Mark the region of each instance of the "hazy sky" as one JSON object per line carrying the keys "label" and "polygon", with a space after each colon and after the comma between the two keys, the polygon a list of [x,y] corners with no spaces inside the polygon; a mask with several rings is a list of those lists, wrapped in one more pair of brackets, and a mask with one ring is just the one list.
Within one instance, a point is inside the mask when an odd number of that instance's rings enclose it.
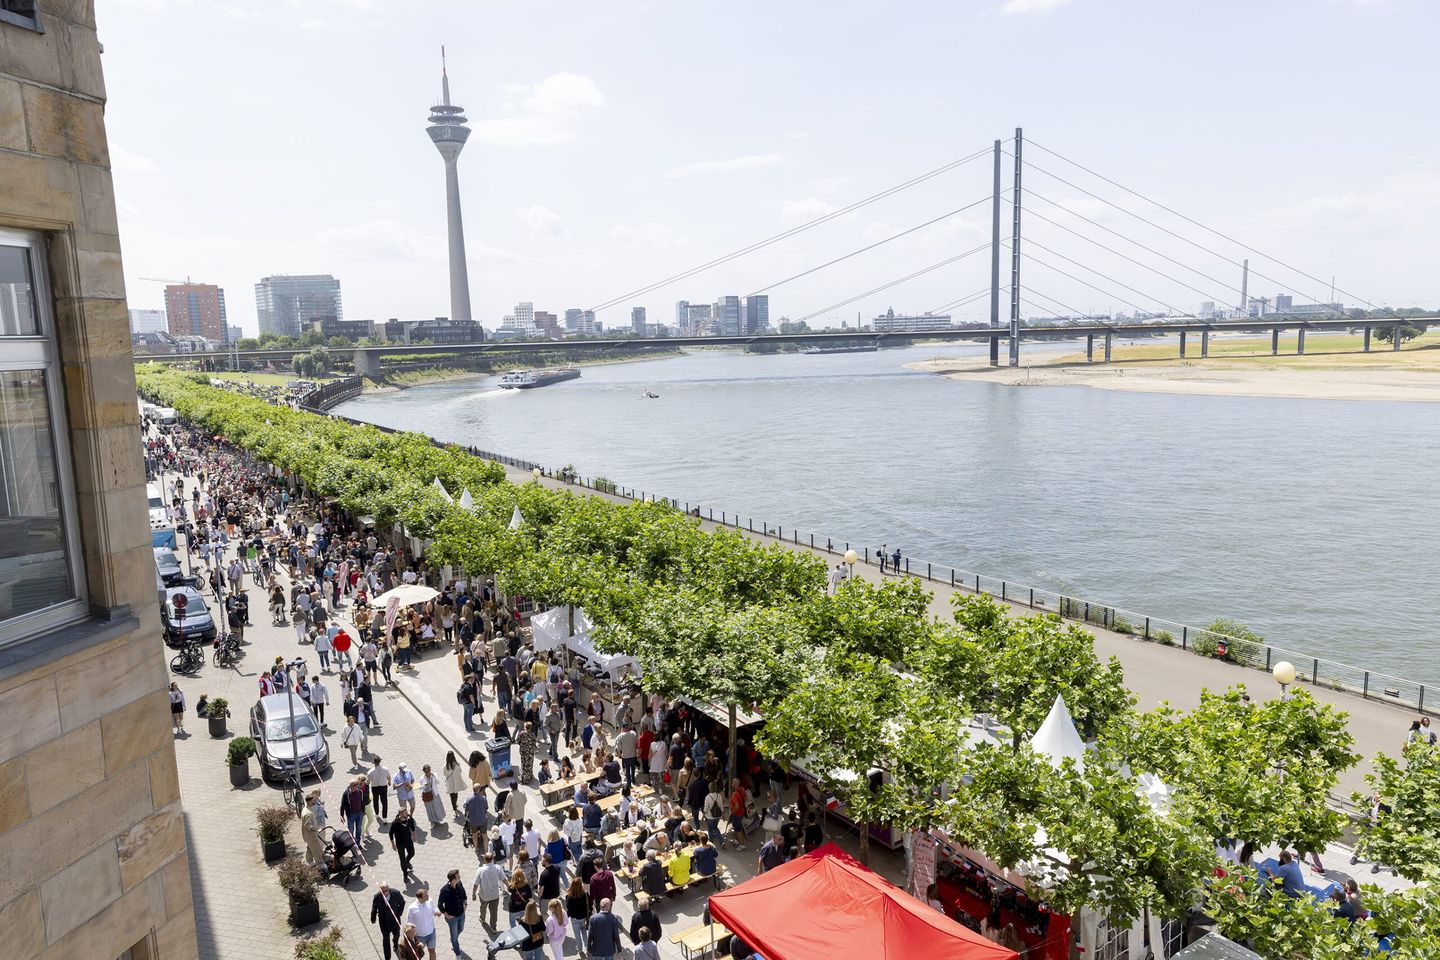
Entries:
{"label": "hazy sky", "polygon": [[[1030,146],[1025,158],[1234,260],[1252,257],[1251,295],[1293,289],[1296,303],[1326,298],[1332,273],[1344,302],[1440,305],[1440,130],[1435,123],[1440,5],[1430,0],[950,0],[946,2],[491,2],[472,0],[99,0],[97,10],[109,95],[108,124],[131,307],[161,306],[161,285],[139,277],[192,278],[224,285],[231,322],[255,331],[254,281],[271,273],[332,273],[342,280],[347,318],[417,318],[448,314],[442,163],[423,128],[440,86],[439,45],[447,45],[453,94],[475,128],[460,163],[474,317],[491,327],[521,299],[552,311],[593,306],[987,147],[1022,126],[1030,138],[1314,276],[1320,283],[1188,225]],[[1239,268],[1028,168],[1025,236],[1045,246],[1023,267],[1028,316],[1061,311],[1041,294],[1077,309],[1102,311],[1238,300]],[[601,313],[607,324],[628,324],[630,304],[646,305],[652,320],[672,318],[675,300],[745,294],[991,194],[989,156],[794,238]],[[770,292],[772,317],[807,315],[989,241],[989,203]],[[989,250],[824,315],[837,321],[882,310],[927,311],[989,286]],[[1046,203],[1057,202],[1208,276],[1188,272]],[[1044,222],[1043,215],[1172,275],[1171,281]],[[956,314],[978,320],[989,312],[984,299]]]}

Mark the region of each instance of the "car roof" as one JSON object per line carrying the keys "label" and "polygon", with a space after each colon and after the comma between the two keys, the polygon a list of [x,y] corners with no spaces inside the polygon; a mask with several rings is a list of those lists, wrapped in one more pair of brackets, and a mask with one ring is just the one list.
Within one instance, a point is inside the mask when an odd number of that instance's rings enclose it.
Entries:
{"label": "car roof", "polygon": [[285,693],[278,693],[264,696],[260,698],[257,705],[264,709],[267,719],[287,716],[291,714],[291,702],[293,698],[294,716],[307,715],[311,712],[299,696]]}

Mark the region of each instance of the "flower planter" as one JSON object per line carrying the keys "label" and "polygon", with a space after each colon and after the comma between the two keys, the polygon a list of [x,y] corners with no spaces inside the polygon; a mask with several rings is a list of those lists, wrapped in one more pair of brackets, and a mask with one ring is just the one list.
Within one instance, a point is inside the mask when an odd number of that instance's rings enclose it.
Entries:
{"label": "flower planter", "polygon": [[233,787],[243,787],[249,785],[250,777],[248,759],[242,762],[229,764],[230,780]]}
{"label": "flower planter", "polygon": [[270,863],[284,858],[286,854],[286,845],[283,837],[274,841],[262,840],[262,852],[265,862]]}
{"label": "flower planter", "polygon": [[222,738],[227,735],[226,723],[226,719],[224,715],[208,717],[208,722],[209,732],[212,738]]}
{"label": "flower planter", "polygon": [[320,919],[320,906],[317,897],[301,898],[289,893],[290,923],[296,927],[305,927],[318,923]]}

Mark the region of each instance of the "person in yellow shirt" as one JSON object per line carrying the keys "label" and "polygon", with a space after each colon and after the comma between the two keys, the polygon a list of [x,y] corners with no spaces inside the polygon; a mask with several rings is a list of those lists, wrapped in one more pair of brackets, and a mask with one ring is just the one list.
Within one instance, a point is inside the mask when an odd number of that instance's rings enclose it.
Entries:
{"label": "person in yellow shirt", "polygon": [[670,882],[677,886],[683,886],[689,882],[691,874],[692,860],[688,847],[680,846],[676,850],[668,866],[668,870]]}

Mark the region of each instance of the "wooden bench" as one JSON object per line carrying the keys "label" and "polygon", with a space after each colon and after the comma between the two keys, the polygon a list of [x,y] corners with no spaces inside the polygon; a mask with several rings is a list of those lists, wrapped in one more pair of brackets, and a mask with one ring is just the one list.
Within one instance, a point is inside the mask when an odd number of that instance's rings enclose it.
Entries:
{"label": "wooden bench", "polygon": [[551,804],[545,808],[545,813],[551,817],[563,817],[574,805],[573,796]]}
{"label": "wooden bench", "polygon": [[668,940],[678,946],[685,960],[696,960],[703,957],[713,949],[718,950],[723,949],[731,933],[723,924],[717,923],[706,924],[701,923],[671,936]]}
{"label": "wooden bench", "polygon": [[718,890],[721,880],[726,874],[726,869],[724,865],[717,864],[716,871],[712,874],[701,874],[692,872],[688,881],[684,884],[678,885],[667,881],[667,893],[673,895],[698,885],[703,882],[712,881]]}

